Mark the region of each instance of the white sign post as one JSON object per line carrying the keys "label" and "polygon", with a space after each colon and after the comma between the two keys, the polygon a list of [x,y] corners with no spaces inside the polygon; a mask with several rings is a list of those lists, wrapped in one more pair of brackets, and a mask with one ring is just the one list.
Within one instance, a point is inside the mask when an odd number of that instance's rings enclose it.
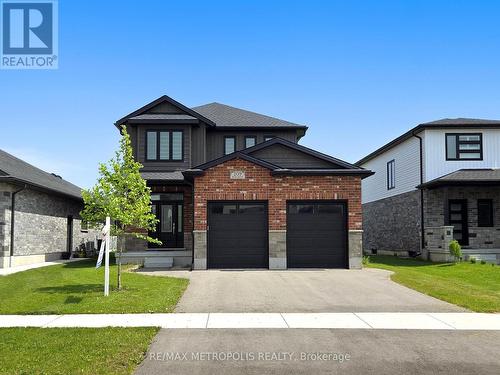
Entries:
{"label": "white sign post", "polygon": [[110,223],[110,217],[108,216],[107,215],[106,220],[105,231],[106,229],[105,238],[105,243],[106,241],[105,250],[105,276],[104,291],[104,295],[107,296],[109,295],[109,262],[110,240],[110,234],[111,230]]}
{"label": "white sign post", "polygon": [[110,234],[111,230],[110,221],[110,217],[106,217],[106,223],[102,231],[102,236],[104,237],[102,241],[96,266],[96,269],[100,267],[102,263],[103,257],[105,261],[105,274],[104,291],[104,295],[107,296],[109,295],[109,262],[110,240]]}

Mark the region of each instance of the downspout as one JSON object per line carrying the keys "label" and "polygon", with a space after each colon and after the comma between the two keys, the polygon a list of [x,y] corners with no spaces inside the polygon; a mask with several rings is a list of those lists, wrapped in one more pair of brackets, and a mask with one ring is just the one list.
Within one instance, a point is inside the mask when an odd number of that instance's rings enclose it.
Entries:
{"label": "downspout", "polygon": [[9,267],[12,267],[12,259],[14,255],[14,243],[15,221],[15,198],[16,194],[26,189],[27,185],[25,184],[22,188],[16,191],[12,192],[11,199],[11,215],[10,246]]}
{"label": "downspout", "polygon": [[[420,187],[420,209],[421,223],[420,221],[421,229],[421,249],[423,250],[425,246],[425,240],[424,235],[425,237],[424,218],[424,190]],[[419,139],[419,150],[420,172],[420,185],[424,184],[424,180],[423,157],[423,139],[419,136],[414,133],[413,132],[413,136]]]}

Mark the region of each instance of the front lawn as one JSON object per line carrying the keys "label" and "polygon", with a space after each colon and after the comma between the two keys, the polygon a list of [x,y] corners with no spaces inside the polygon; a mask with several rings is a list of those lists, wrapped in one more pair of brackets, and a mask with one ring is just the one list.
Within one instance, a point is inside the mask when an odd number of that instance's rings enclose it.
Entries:
{"label": "front lawn", "polygon": [[157,328],[92,328],[0,328],[0,374],[127,374],[131,374],[137,366],[143,359],[151,341],[158,330]]}
{"label": "front lawn", "polygon": [[455,264],[451,263],[434,263],[411,259],[405,259],[392,256],[370,256],[370,262],[367,267],[380,268],[393,271],[392,280],[413,289],[434,297],[466,308],[478,312],[500,312],[500,267],[487,264],[464,262]]}
{"label": "front lawn", "polygon": [[131,272],[122,273],[123,291],[116,291],[116,275],[117,267],[112,264],[110,272],[110,293],[108,297],[103,297],[104,267],[95,270],[95,261],[91,260],[82,261],[69,263],[30,270],[6,276],[0,276],[0,314],[60,314],[83,313],[145,313],[154,312],[161,313],[172,312],[188,284],[188,280],[179,278],[147,276]]}

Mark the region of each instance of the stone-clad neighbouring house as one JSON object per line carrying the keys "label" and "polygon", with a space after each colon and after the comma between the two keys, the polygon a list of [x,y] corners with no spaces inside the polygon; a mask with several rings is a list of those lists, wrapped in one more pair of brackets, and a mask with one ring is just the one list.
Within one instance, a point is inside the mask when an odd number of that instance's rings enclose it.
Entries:
{"label": "stone-clad neighbouring house", "polygon": [[0,268],[60,259],[62,253],[75,250],[81,245],[94,240],[86,230],[82,231],[79,213],[83,207],[79,188],[55,175],[43,171],[5,152],[0,149]]}
{"label": "stone-clad neighbouring house", "polygon": [[218,103],[189,108],[167,96],[163,96],[117,121],[116,126],[125,125],[131,137],[135,158],[144,165],[140,173],[152,190],[152,209],[159,221],[156,230],[149,234],[163,242],[160,246],[134,240],[127,241],[123,261],[155,266],[192,267],[196,269],[217,268],[259,268],[280,269],[304,267],[313,268],[359,268],[361,264],[362,232],[361,199],[361,180],[372,174],[370,171],[297,144],[307,131],[306,126]]}
{"label": "stone-clad neighbouring house", "polygon": [[363,180],[363,202],[364,248],[366,252],[384,252],[411,255],[421,254],[425,258],[438,261],[450,259],[447,240],[456,239],[461,245],[465,255],[500,263],[500,120],[488,120],[459,118],[441,120],[420,124],[362,159],[355,164],[374,171],[375,175]]}

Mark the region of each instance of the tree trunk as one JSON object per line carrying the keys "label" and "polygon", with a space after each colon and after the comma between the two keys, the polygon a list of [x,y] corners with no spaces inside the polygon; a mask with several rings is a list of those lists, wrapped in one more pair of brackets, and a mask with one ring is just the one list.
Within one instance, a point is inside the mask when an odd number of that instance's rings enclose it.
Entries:
{"label": "tree trunk", "polygon": [[118,259],[117,278],[117,288],[119,292],[122,288],[121,277],[121,258],[123,250],[123,239],[120,235],[118,238],[117,236],[118,247]]}

